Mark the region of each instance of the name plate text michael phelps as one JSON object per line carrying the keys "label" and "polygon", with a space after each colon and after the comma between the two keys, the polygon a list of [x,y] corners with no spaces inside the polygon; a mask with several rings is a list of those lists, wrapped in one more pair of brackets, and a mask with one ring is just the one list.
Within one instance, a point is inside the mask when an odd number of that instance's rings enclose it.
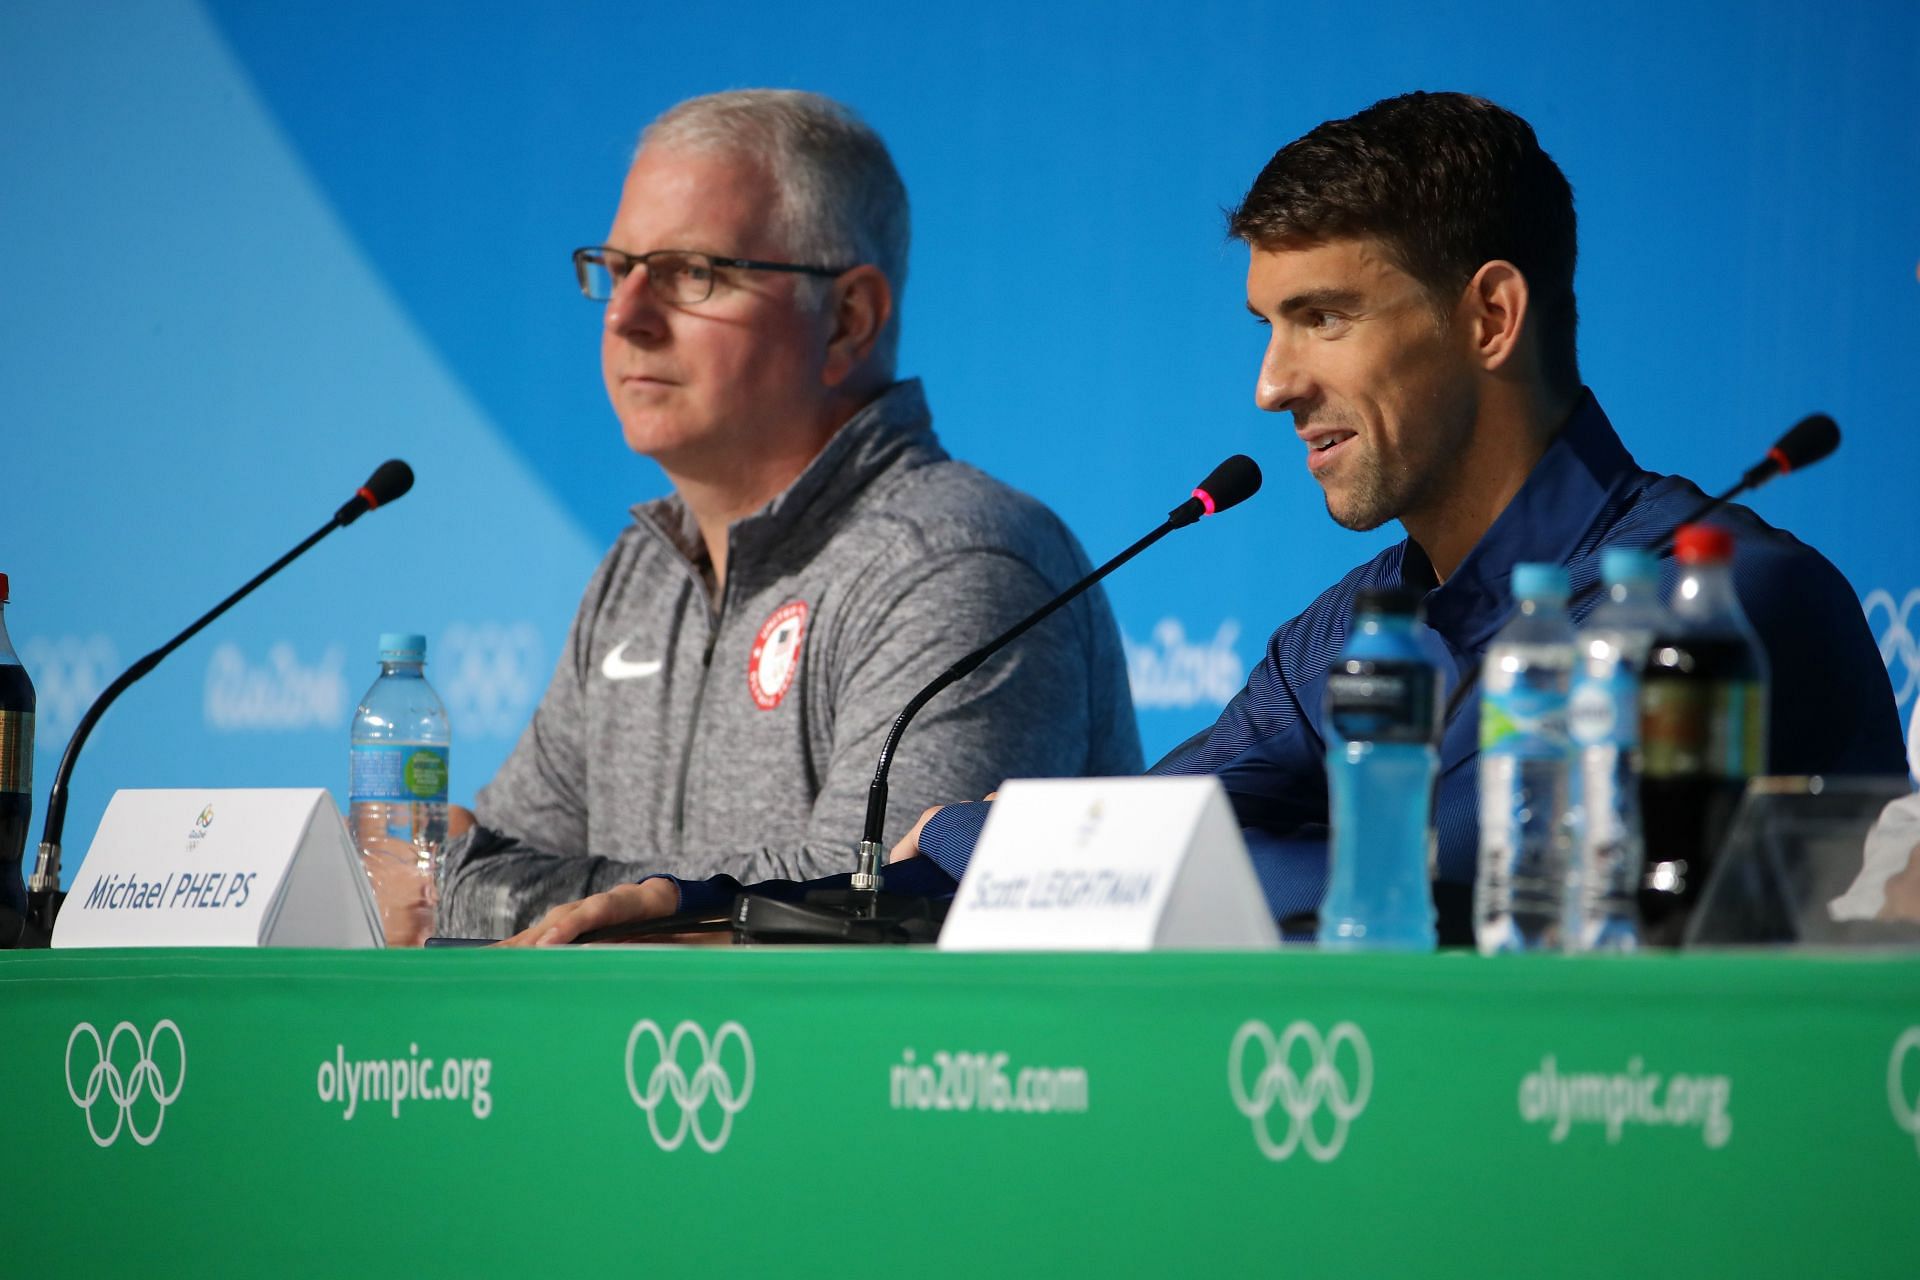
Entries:
{"label": "name plate text michael phelps", "polygon": [[114,795],[72,884],[52,935],[54,947],[237,946],[367,947],[381,945],[382,934],[368,881],[329,792],[313,789],[121,790]]}

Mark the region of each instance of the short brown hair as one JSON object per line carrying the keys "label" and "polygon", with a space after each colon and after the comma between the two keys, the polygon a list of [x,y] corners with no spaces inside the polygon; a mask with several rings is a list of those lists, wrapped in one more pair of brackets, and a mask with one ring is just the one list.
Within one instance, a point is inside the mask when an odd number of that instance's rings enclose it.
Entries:
{"label": "short brown hair", "polygon": [[1359,236],[1380,241],[1400,267],[1422,284],[1445,316],[1480,265],[1498,259],[1514,263],[1529,285],[1543,371],[1551,385],[1565,390],[1580,386],[1576,344],[1577,312],[1573,283],[1578,250],[1572,189],[1527,122],[1496,104],[1464,94],[1416,92],[1378,102],[1349,118],[1323,123],[1274,154],[1228,221],[1229,234],[1260,250]]}

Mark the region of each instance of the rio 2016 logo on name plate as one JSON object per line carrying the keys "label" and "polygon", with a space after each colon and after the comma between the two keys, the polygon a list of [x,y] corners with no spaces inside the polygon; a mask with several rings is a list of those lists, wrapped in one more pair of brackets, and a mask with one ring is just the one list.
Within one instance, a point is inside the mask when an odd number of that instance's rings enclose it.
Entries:
{"label": "rio 2016 logo on name plate", "polygon": [[[1254,1139],[1262,1154],[1271,1161],[1285,1161],[1300,1147],[1315,1161],[1326,1163],[1338,1156],[1346,1144],[1351,1126],[1368,1104],[1374,1080],[1371,1050],[1362,1029],[1350,1021],[1338,1022],[1325,1037],[1308,1021],[1291,1022],[1276,1039],[1267,1024],[1256,1019],[1244,1023],[1234,1036],[1228,1054],[1228,1084],[1234,1105],[1252,1124]],[[1285,1127],[1276,1139],[1274,1109],[1285,1118]]]}
{"label": "rio 2016 logo on name plate", "polygon": [[[679,1149],[690,1131],[702,1150],[717,1154],[729,1140],[734,1119],[750,1101],[755,1079],[755,1061],[750,1037],[738,1021],[723,1022],[711,1040],[700,1026],[690,1021],[679,1022],[668,1037],[652,1019],[643,1019],[634,1025],[625,1047],[625,1079],[632,1101],[645,1113],[653,1139],[664,1152]],[[741,1071],[737,1083],[724,1058],[730,1041],[738,1044]],[[697,1049],[697,1061],[682,1061],[683,1049]]]}
{"label": "rio 2016 logo on name plate", "polygon": [[[1907,1029],[1895,1042],[1888,1062],[1887,1075],[1888,1099],[1895,1123],[1915,1139],[1916,1150],[1920,1152],[1920,1025]],[[1916,1069],[1910,1075],[1907,1069],[1910,1057],[1915,1058]]]}
{"label": "rio 2016 logo on name plate", "polygon": [[[161,1019],[145,1039],[131,1022],[121,1021],[114,1026],[104,1042],[93,1024],[81,1021],[69,1035],[65,1057],[66,1082],[71,1101],[85,1113],[88,1131],[98,1147],[112,1146],[124,1128],[138,1145],[149,1146],[159,1137],[167,1108],[179,1097],[186,1076],[186,1052],[181,1031],[172,1019]],[[111,1111],[113,1123],[102,1132],[103,1123],[95,1111]],[[171,1048],[162,1051],[163,1032],[171,1038]]]}

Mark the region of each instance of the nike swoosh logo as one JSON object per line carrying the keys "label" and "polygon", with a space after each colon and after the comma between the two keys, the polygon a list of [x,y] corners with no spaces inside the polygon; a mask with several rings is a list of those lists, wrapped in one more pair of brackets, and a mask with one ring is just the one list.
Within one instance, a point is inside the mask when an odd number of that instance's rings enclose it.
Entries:
{"label": "nike swoosh logo", "polygon": [[630,661],[622,657],[628,645],[624,643],[608,653],[601,666],[602,675],[609,680],[622,680],[651,677],[663,670],[663,662],[658,660]]}

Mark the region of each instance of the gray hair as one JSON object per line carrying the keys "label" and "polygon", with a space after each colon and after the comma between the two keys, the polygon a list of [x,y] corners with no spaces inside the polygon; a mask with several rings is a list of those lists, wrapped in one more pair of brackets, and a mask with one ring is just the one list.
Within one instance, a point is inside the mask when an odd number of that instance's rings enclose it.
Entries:
{"label": "gray hair", "polygon": [[893,312],[874,352],[882,371],[891,377],[898,344],[910,235],[908,193],[881,138],[849,108],[824,96],[804,91],[755,89],[722,92],[689,99],[669,109],[643,130],[639,145],[722,151],[751,159],[765,166],[779,195],[775,221],[789,255],[806,264],[847,267],[870,262],[885,275],[892,288]]}

